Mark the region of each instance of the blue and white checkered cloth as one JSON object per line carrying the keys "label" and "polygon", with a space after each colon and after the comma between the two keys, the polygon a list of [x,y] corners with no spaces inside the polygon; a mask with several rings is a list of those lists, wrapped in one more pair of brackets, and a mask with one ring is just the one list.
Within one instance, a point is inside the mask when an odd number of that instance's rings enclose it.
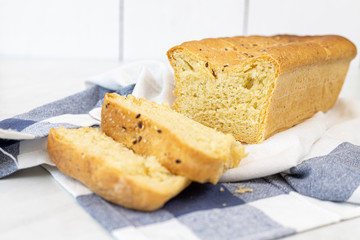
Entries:
{"label": "blue and white checkered cloth", "polygon": [[[149,70],[139,70],[141,76],[134,80],[136,86],[129,81],[128,87],[121,87],[108,77],[114,73],[91,80],[96,83],[100,78],[103,86],[95,85],[82,92],[58,101],[42,106],[31,111],[0,122],[0,179],[22,169],[40,165],[46,168],[59,183],[76,198],[77,202],[116,239],[272,239],[282,237],[348,219],[360,216],[360,102],[339,99],[335,107],[326,113],[318,113],[312,118],[257,145],[245,145],[249,156],[243,160],[239,168],[227,171],[218,185],[193,183],[179,195],[172,199],[162,209],[149,213],[131,210],[109,203],[101,198],[77,181],[61,173],[51,162],[46,151],[46,137],[50,128],[62,126],[73,128],[84,126],[95,126],[99,124],[99,110],[105,93],[116,90],[120,94],[134,93],[139,96],[149,93],[148,84],[160,81],[156,79],[168,79],[168,74],[156,76]],[[169,98],[168,90],[157,89],[157,94],[145,97],[159,100]]]}

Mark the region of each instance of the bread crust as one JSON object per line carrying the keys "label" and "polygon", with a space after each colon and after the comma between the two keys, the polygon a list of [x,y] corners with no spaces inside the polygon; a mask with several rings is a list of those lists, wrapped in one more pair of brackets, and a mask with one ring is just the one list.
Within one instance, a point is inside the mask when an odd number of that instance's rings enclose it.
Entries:
{"label": "bread crust", "polygon": [[349,66],[348,62],[337,61],[320,65],[316,67],[310,66],[304,66],[292,71],[279,76],[276,83],[269,103],[265,120],[265,129],[260,139],[260,142],[280,131],[287,129],[311,117],[319,111],[325,112],[332,108],[335,104],[342,87]]}
{"label": "bread crust", "polygon": [[163,189],[157,188],[142,184],[133,176],[128,175],[119,169],[108,164],[107,159],[89,154],[83,149],[79,149],[70,142],[63,140],[61,135],[55,129],[51,129],[48,138],[47,149],[51,159],[56,165],[58,169],[67,175],[78,180],[88,187],[92,191],[109,201],[123,206],[128,208],[145,211],[152,211],[157,209],[164,205],[169,199],[173,197],[190,184],[189,180],[184,179],[179,186],[173,186],[173,188]]}
{"label": "bread crust", "polygon": [[198,41],[190,41],[174,47],[169,50],[167,54],[171,64],[175,63],[172,61],[173,53],[178,50],[186,51],[193,55],[199,60],[208,62],[211,67],[217,69],[223,69],[224,64],[228,65],[226,69],[227,71],[242,65],[252,59],[257,58],[269,57],[275,61],[279,68],[279,74],[285,73],[301,66],[310,65],[318,65],[327,62],[340,61],[351,61],[356,55],[357,50],[354,44],[345,38],[337,35],[311,36],[281,35],[269,36],[271,37],[259,36],[253,36],[245,37],[239,36],[235,37],[213,38],[205,39]]}
{"label": "bread crust", "polygon": [[[317,112],[329,110],[335,103],[342,87],[350,62],[356,55],[357,51],[355,45],[344,37],[334,35],[314,36],[276,35],[267,37],[261,36],[215,38],[186,42],[169,50],[167,54],[171,65],[176,69],[175,53],[179,51],[183,52],[200,63],[206,62],[206,68],[209,72],[208,77],[209,81],[215,78],[218,72],[235,72],[259,60],[271,62],[275,68],[275,78],[272,91],[265,105],[265,116],[261,131],[257,134],[256,138],[243,138],[238,140],[249,143],[259,143],[270,136],[278,132],[291,127],[310,117]],[[175,86],[181,86],[179,71],[175,71]],[[176,100],[173,107],[177,110],[177,104],[183,104]],[[177,97],[178,94],[177,87],[174,92]]]}
{"label": "bread crust", "polygon": [[[201,182],[208,182],[216,183],[221,176],[228,163],[231,153],[223,153],[224,158],[215,157],[205,153],[202,149],[198,149],[183,141],[172,131],[155,120],[141,112],[137,112],[130,108],[123,106],[120,102],[125,101],[125,97],[114,94],[106,94],[103,105],[101,116],[101,127],[107,135],[122,143],[139,154],[156,156],[167,169],[171,172],[188,178],[194,181]],[[126,101],[138,102],[145,101],[144,99],[136,99],[131,95],[127,97]],[[229,140],[235,141],[234,137],[228,135]],[[229,143],[229,152],[231,145]],[[240,155],[238,161],[240,161]]]}

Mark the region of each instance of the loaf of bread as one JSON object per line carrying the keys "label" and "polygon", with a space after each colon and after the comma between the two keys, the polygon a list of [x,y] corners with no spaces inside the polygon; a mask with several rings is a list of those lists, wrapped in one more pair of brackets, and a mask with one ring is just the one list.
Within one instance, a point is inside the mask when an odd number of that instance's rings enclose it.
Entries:
{"label": "loaf of bread", "polygon": [[230,134],[224,134],[211,128],[205,126],[171,109],[168,105],[151,102],[144,99],[136,99],[133,95],[128,95],[127,97],[116,94],[106,94],[102,108],[101,119],[101,128],[107,135],[129,147],[137,153],[149,156],[156,156],[167,169],[172,173],[184,176],[194,181],[201,182],[208,182],[216,183],[221,176],[224,170],[238,166],[241,159],[245,156],[244,147]]}
{"label": "loaf of bread", "polygon": [[233,135],[238,140],[248,143],[259,143],[273,134],[296,125],[319,111],[326,111],[334,105],[342,87],[350,62],[356,56],[356,49],[353,43],[342,37],[333,35],[321,36],[308,36],[278,35],[269,37],[257,36],[220,38],[186,42],[169,50],[167,54],[175,73],[175,92],[176,98],[173,109],[205,125]]}
{"label": "loaf of bread", "polygon": [[100,130],[95,128],[90,128],[70,129],[61,128],[50,130],[47,148],[51,159],[62,172],[78,180],[87,186],[91,190],[109,201],[123,206],[129,208],[146,211],[151,211],[160,208],[167,201],[183,190],[190,182],[187,178],[171,174],[165,167],[163,167],[155,157],[146,157],[136,154],[127,148],[122,144],[115,141]]}

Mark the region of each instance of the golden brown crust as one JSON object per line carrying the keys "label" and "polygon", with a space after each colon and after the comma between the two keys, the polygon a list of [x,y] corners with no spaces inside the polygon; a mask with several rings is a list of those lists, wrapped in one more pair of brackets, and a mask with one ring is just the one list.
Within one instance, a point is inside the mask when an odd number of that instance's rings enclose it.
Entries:
{"label": "golden brown crust", "polygon": [[[176,53],[180,52],[201,64],[204,69],[209,71],[207,79],[216,79],[218,73],[238,73],[242,69],[260,61],[271,62],[275,69],[275,78],[271,92],[264,106],[265,117],[260,130],[256,138],[237,138],[238,140],[249,143],[259,143],[273,134],[293,126],[310,117],[317,112],[329,110],[335,103],[342,87],[350,62],[356,55],[356,46],[344,37],[333,35],[315,36],[277,35],[268,37],[260,36],[215,38],[186,42],[169,50],[167,54],[170,62],[175,70],[175,82],[176,88],[174,92],[177,97],[179,96],[179,88],[186,89],[181,83],[180,74],[181,70],[177,69]],[[178,105],[184,103],[177,99],[174,104],[174,109],[178,110]]]}
{"label": "golden brown crust", "polygon": [[[116,140],[122,143],[139,154],[155,156],[159,159],[163,165],[173,173],[186,177],[194,181],[201,182],[205,182],[209,181],[215,184],[221,176],[226,167],[227,162],[230,159],[221,158],[207,154],[201,149],[194,147],[180,139],[173,131],[142,112],[137,112],[133,109],[125,106],[122,102],[127,101],[133,102],[138,105],[145,99],[136,99],[132,96],[125,97],[114,94],[106,94],[103,105],[101,116],[101,127],[106,134]],[[231,156],[223,154],[226,158]],[[236,161],[240,162],[240,158]],[[231,146],[229,145],[229,152]]]}
{"label": "golden brown crust", "polygon": [[260,36],[215,38],[209,39],[205,39],[198,41],[192,41],[186,42],[169,50],[167,54],[171,64],[171,60],[174,51],[181,49],[188,52],[193,55],[198,59],[206,62],[217,70],[222,69],[224,65],[228,65],[226,69],[229,69],[243,65],[254,58],[270,57],[277,62],[281,73],[289,71],[300,66],[325,63],[340,60],[349,61],[356,56],[356,48],[354,44],[345,38],[335,35],[313,36],[277,35],[269,37]]}
{"label": "golden brown crust", "polygon": [[291,72],[288,72],[279,76],[276,83],[282,83],[275,85],[267,112],[265,123],[266,127],[262,137],[261,141],[276,133],[289,128],[309,118],[319,111],[325,112],[333,107],[341,90],[349,65],[349,63],[340,61],[324,64],[316,67],[306,66],[302,67]]}
{"label": "golden brown crust", "polygon": [[183,181],[181,186],[174,186],[170,191],[162,189],[158,189],[144,184],[139,184],[136,178],[126,174],[117,168],[109,164],[107,160],[90,154],[67,141],[63,140],[61,135],[55,129],[51,129],[48,138],[48,142],[47,149],[51,159],[62,172],[80,181],[96,194],[111,202],[130,208],[145,211],[152,211],[161,207],[164,203],[177,194],[188,185],[191,181]]}

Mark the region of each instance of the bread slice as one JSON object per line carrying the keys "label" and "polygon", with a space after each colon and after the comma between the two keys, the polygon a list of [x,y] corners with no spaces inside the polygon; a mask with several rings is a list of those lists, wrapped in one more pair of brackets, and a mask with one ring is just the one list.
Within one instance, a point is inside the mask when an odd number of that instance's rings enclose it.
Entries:
{"label": "bread slice", "polygon": [[160,159],[161,163],[173,173],[181,175],[198,182],[209,182],[216,183],[221,176],[224,170],[238,166],[241,159],[245,156],[244,147],[229,134],[224,134],[192,120],[170,109],[168,105],[151,102],[144,99],[136,99],[133,95],[128,95],[127,97],[116,94],[106,94],[102,108],[101,119],[101,127],[107,135],[131,148],[138,154],[151,155],[155,156]]}
{"label": "bread slice", "polygon": [[62,127],[58,129],[51,129],[48,138],[47,150],[52,160],[61,171],[85,184],[88,188],[108,201],[133,209],[147,211],[151,211],[160,208],[167,201],[183,190],[190,182],[187,178],[171,174],[165,167],[163,167],[155,157],[146,157],[138,155],[124,146],[124,145],[115,141],[100,130],[95,128],[66,129]]}
{"label": "bread slice", "polygon": [[175,92],[176,98],[173,109],[207,126],[215,128],[223,132],[233,134],[236,139],[248,143],[259,143],[273,134],[293,126],[310,117],[318,111],[326,111],[332,107],[336,101],[344,81],[350,62],[356,55],[356,47],[348,40],[339,36],[307,36],[277,35],[269,37],[258,36],[218,38],[186,42],[169,50],[167,54],[175,73]]}

